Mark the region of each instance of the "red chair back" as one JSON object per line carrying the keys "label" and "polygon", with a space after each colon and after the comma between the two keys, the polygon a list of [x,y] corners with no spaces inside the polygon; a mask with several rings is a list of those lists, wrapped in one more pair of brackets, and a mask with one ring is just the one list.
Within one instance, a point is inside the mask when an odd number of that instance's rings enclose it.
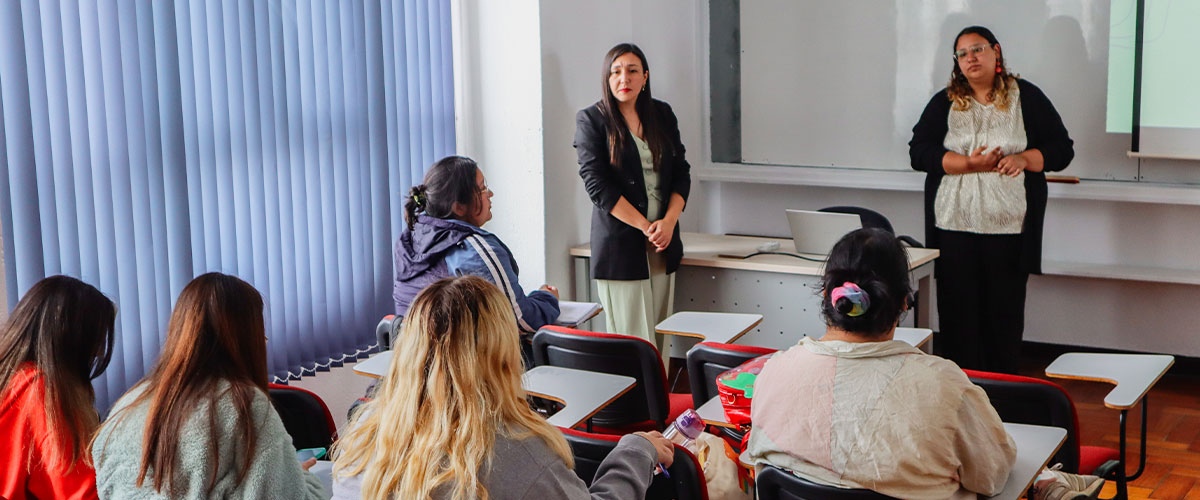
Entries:
{"label": "red chair back", "polygon": [[313,392],[301,388],[271,383],[268,388],[271,400],[293,442],[296,449],[317,448],[329,448],[336,438],[336,425],[328,408],[321,398]]}
{"label": "red chair back", "polygon": [[891,497],[866,489],[848,489],[814,483],[782,469],[767,464],[756,476],[756,492],[758,500],[895,500]]}
{"label": "red chair back", "polygon": [[605,407],[592,418],[594,424],[605,427],[623,427],[652,420],[659,430],[664,429],[670,413],[670,404],[665,372],[657,348],[643,339],[631,336],[594,332],[557,326],[545,326],[533,336],[534,364],[557,366],[633,377],[637,384],[628,392]]}
{"label": "red chair back", "polygon": [[[1050,463],[1062,463],[1064,471],[1089,474],[1097,464],[1092,464],[1092,460],[1084,460],[1087,470],[1081,471],[1081,451],[1078,418],[1074,404],[1069,395],[1061,386],[1046,380],[1029,377],[972,370],[964,370],[971,381],[983,388],[1003,422],[1053,426],[1067,430],[1067,438],[1057,454],[1051,459]],[[1107,449],[1096,448],[1099,452],[1104,453]]]}
{"label": "red chair back", "polygon": [[[644,497],[648,500],[708,500],[707,488],[702,466],[688,450],[676,444],[673,464],[668,468],[669,478],[660,474],[654,477]],[[568,429],[560,428],[572,450],[575,461],[575,472],[584,482],[590,486],[601,463],[616,446],[622,436],[590,433]]]}
{"label": "red chair back", "polygon": [[711,342],[701,342],[692,347],[687,354],[687,366],[693,402],[697,408],[704,404],[718,394],[715,380],[718,375],[757,357],[775,352],[775,349],[745,345],[727,344]]}

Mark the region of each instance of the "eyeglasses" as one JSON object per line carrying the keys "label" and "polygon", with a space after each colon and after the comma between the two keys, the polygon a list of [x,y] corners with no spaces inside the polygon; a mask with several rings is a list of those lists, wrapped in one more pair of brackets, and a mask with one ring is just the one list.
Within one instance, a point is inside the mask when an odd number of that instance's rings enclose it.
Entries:
{"label": "eyeglasses", "polygon": [[992,48],[987,44],[977,44],[966,48],[957,50],[953,54],[956,60],[963,60],[969,55],[974,55],[978,56],[986,49]]}
{"label": "eyeglasses", "polygon": [[479,187],[479,192],[482,193],[486,193],[489,191],[489,187],[485,184],[484,185]]}

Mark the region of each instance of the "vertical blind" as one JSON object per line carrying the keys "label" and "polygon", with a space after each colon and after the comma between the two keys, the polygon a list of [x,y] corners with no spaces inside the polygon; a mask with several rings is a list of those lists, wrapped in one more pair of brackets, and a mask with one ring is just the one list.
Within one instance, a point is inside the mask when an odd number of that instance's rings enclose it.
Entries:
{"label": "vertical blind", "polygon": [[455,151],[449,0],[314,0],[100,1],[0,0],[0,185],[8,308],[41,277],[57,274],[72,275],[97,286],[119,305],[116,354],[106,374],[95,382],[99,405],[106,407],[149,369],[159,354],[174,299],[192,277],[212,270],[233,274],[253,284],[264,295],[271,372],[276,379],[293,378],[366,351],[373,342],[374,323],[391,310],[392,242],[402,229],[403,195],[435,159]]}

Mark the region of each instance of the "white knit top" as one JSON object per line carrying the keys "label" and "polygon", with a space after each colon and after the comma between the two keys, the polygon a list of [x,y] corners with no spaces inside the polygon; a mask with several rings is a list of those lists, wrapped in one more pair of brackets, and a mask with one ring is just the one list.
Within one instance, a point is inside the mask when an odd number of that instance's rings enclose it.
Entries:
{"label": "white knit top", "polygon": [[[986,234],[1021,234],[1026,210],[1026,198],[1023,171],[1013,178],[995,171],[943,176],[934,203],[936,226],[941,229]],[[952,108],[948,115],[948,129],[944,142],[944,148],[967,156],[978,147],[985,146],[990,150],[998,146],[1004,156],[1022,152],[1027,148],[1027,139],[1020,103],[1019,87],[1013,84],[1010,88],[1011,104],[1007,110],[1000,110],[994,104],[985,105],[973,100],[967,110],[960,111]]]}

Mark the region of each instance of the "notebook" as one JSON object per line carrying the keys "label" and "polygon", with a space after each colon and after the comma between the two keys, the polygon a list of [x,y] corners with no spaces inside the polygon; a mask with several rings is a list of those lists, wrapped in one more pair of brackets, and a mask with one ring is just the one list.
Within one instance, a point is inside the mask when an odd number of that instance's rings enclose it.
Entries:
{"label": "notebook", "polygon": [[554,324],[562,326],[574,327],[581,323],[590,319],[602,311],[601,304],[593,302],[580,302],[560,300],[559,302],[560,312],[559,317],[555,320]]}

